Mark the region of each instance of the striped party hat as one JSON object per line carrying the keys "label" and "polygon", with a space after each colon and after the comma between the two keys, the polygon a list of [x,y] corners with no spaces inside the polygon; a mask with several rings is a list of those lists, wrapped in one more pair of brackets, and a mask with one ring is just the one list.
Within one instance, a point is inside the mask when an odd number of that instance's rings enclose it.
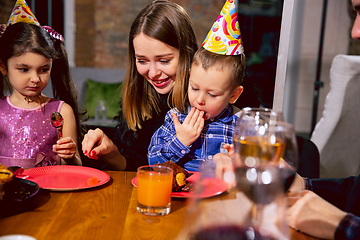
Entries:
{"label": "striped party hat", "polygon": [[40,24],[31,10],[25,0],[17,0],[14,7],[9,19],[7,23],[7,26],[14,24],[18,22],[23,22],[38,25],[36,26],[40,26]]}
{"label": "striped party hat", "polygon": [[242,41],[239,24],[237,20],[237,12],[235,2],[237,0],[227,0],[220,13],[217,19],[213,25],[207,36],[202,44],[203,47],[207,50],[214,53],[224,55],[239,55],[244,53],[243,43]]}

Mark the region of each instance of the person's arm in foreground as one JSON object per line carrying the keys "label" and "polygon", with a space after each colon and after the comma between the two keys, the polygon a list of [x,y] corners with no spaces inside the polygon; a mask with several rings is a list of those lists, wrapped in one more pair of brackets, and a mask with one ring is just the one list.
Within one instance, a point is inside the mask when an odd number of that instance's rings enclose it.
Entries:
{"label": "person's arm in foreground", "polygon": [[289,193],[287,197],[288,207],[289,205],[286,216],[287,222],[289,226],[312,236],[324,239],[332,239],[339,240],[345,239],[349,240],[356,239],[360,239],[360,217],[354,215],[343,211],[329,203],[313,192],[308,190],[303,191]]}
{"label": "person's arm in foreground", "polygon": [[[311,180],[304,178],[297,174],[287,196],[288,208],[286,217],[289,226],[312,236],[324,239],[360,239],[360,218],[352,214],[343,211],[325,200],[313,192],[308,190],[313,190],[313,184]],[[349,197],[344,193],[343,198]]]}
{"label": "person's arm in foreground", "polygon": [[106,163],[109,168],[116,170],[124,170],[126,166],[126,159],[120,153],[117,147],[108,137],[103,131],[98,128],[94,130],[89,130],[87,134],[86,133],[82,142],[82,150],[85,156],[87,156],[92,159],[98,159],[98,156],[101,156]]}
{"label": "person's arm in foreground", "polygon": [[297,191],[288,193],[287,198],[288,208],[286,216],[286,220],[290,227],[294,228],[312,236],[324,239],[334,239],[336,230],[340,222],[345,216],[347,213],[342,211],[326,201],[317,195],[313,192],[308,190],[304,190],[302,191]]}

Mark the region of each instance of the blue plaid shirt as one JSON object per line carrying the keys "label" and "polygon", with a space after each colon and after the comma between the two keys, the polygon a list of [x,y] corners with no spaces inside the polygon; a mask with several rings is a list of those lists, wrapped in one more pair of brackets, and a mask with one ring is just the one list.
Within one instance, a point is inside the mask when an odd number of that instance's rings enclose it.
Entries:
{"label": "blue plaid shirt", "polygon": [[[351,213],[348,213],[340,222],[335,232],[334,240],[339,240],[337,239],[342,240],[342,239],[351,240],[359,239],[360,231],[360,217],[357,216]],[[313,191],[312,181],[308,178],[304,178],[305,185],[305,189]]]}
{"label": "blue plaid shirt", "polygon": [[181,124],[185,119],[188,114],[180,113],[175,109],[168,111],[165,117],[164,124],[153,134],[148,150],[148,155],[147,155],[149,164],[154,164],[168,161],[172,161],[183,167],[189,171],[200,171],[201,162],[206,158],[211,161],[214,154],[220,153],[223,142],[224,143],[232,144],[235,125],[241,110],[230,105],[216,117],[205,121],[204,127],[198,139],[189,147],[182,144],[176,136],[175,126],[170,112],[175,112]]}

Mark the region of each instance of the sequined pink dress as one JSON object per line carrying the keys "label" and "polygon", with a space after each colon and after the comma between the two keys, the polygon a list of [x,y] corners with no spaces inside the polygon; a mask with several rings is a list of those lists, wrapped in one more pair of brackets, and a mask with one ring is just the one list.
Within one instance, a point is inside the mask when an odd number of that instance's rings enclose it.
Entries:
{"label": "sequined pink dress", "polygon": [[12,104],[9,99],[9,95],[0,99],[0,163],[6,166],[20,166],[26,168],[31,168],[37,166],[60,164],[60,157],[55,154],[52,150],[52,146],[57,142],[57,130],[52,125],[50,120],[52,112],[56,111],[60,112],[63,101],[50,98],[42,105],[42,108],[38,107],[30,109],[20,108]]}

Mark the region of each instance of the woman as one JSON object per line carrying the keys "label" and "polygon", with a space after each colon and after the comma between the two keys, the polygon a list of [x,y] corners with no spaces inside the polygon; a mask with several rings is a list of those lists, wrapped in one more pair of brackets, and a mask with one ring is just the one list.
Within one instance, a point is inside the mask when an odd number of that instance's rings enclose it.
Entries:
{"label": "woman", "polygon": [[187,106],[182,100],[186,97],[186,91],[192,58],[197,49],[197,42],[191,24],[190,18],[185,10],[177,4],[166,0],[159,0],[151,3],[138,14],[131,27],[129,37],[129,51],[128,55],[129,63],[122,93],[122,109],[117,117],[120,123],[116,128],[116,138],[114,143],[99,129],[91,130],[86,134],[82,143],[82,149],[85,155],[96,160],[100,155],[106,163],[108,168],[119,170],[136,170],[138,166],[147,165],[147,148],[154,132],[163,123],[166,112],[173,106],[183,111]]}

